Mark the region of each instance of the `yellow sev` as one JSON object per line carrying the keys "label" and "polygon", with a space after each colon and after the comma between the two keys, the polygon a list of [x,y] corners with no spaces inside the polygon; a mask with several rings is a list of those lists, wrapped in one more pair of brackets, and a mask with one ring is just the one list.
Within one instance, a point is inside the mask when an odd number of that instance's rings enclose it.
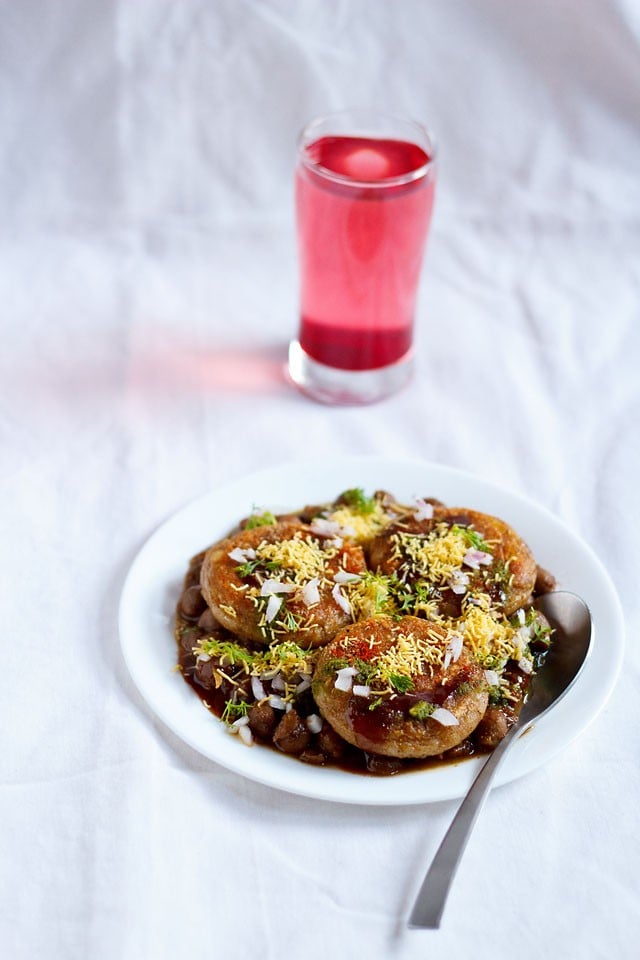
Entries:
{"label": "yellow sev", "polygon": [[276,564],[281,571],[287,575],[287,579],[296,584],[303,585],[315,577],[321,578],[324,574],[325,562],[337,553],[334,549],[322,549],[316,539],[310,538],[304,539],[298,531],[292,539],[278,541],[272,544],[266,541],[261,542],[256,549],[256,557],[261,561]]}
{"label": "yellow sev", "polygon": [[470,648],[477,659],[482,662],[489,657],[495,657],[501,660],[509,659],[514,653],[515,647],[515,630],[506,620],[500,619],[494,614],[475,605],[469,605],[460,624],[465,642]]}
{"label": "yellow sev", "polygon": [[440,632],[434,631],[428,638],[418,637],[410,633],[399,633],[394,640],[394,644],[376,658],[376,673],[382,680],[388,680],[392,674],[410,677],[427,672],[433,672],[433,668],[443,666],[448,637],[443,637]]}
{"label": "yellow sev", "polygon": [[329,520],[336,523],[341,527],[350,528],[354,531],[358,541],[372,538],[381,532],[390,522],[390,518],[381,503],[376,501],[370,512],[363,514],[351,509],[347,506],[341,506],[331,512],[328,516]]}
{"label": "yellow sev", "polygon": [[394,544],[394,557],[405,561],[412,574],[421,576],[438,583],[444,583],[450,578],[454,571],[459,570],[470,546],[462,531],[444,524],[439,524],[429,536],[401,533],[394,534],[392,540]]}

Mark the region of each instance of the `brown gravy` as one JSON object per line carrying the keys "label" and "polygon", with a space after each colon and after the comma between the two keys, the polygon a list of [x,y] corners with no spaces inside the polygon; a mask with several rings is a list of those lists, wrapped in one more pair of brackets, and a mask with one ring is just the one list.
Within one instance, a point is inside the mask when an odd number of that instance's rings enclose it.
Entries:
{"label": "brown gravy", "polygon": [[[439,767],[445,764],[454,764],[473,756],[487,755],[516,719],[530,680],[515,661],[509,661],[505,672],[515,681],[521,697],[520,701],[492,708],[494,721],[489,733],[477,730],[455,747],[438,756],[421,759],[401,759],[365,751],[345,742],[325,720],[319,732],[308,730],[307,718],[320,713],[309,687],[289,705],[299,720],[269,706],[259,718],[252,713],[261,706],[254,696],[248,674],[225,663],[224,672],[238,671],[228,684],[216,675],[215,664],[197,662],[193,649],[204,639],[213,637],[238,644],[238,639],[214,621],[200,590],[200,570],[205,555],[204,551],[192,559],[184,580],[183,591],[177,606],[175,631],[178,653],[178,665],[183,677],[210,712],[223,720],[231,696],[237,697],[240,683],[243,688],[239,698],[248,704],[248,722],[254,743],[286,753],[307,764],[335,767],[361,775],[386,776]],[[371,743],[381,740],[394,715],[407,706],[400,694],[392,704],[386,703],[377,708],[374,715],[365,703],[353,706],[351,719],[354,727]],[[539,574],[546,574],[535,585],[534,596],[554,588],[554,579],[539,569]],[[266,696],[277,693],[268,680],[265,686]],[[447,697],[448,689],[442,687],[442,701]],[[287,727],[286,735],[278,735],[283,726]]]}

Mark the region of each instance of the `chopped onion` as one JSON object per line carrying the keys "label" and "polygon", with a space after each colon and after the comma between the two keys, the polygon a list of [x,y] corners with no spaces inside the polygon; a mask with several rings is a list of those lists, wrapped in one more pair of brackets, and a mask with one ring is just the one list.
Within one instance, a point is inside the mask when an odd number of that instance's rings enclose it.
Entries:
{"label": "chopped onion", "polygon": [[352,613],[351,606],[347,598],[342,593],[340,589],[340,584],[336,584],[332,591],[332,595],[334,600],[346,614],[351,615]]}
{"label": "chopped onion", "polygon": [[272,622],[276,615],[282,604],[282,600],[274,594],[270,594],[265,613],[266,620],[268,623]]}
{"label": "chopped onion", "polygon": [[527,627],[522,626],[515,633],[514,659],[521,659],[529,642],[530,635]]}
{"label": "chopped onion", "polygon": [[415,497],[416,509],[413,514],[414,519],[417,521],[432,519],[434,514],[434,508],[432,504],[427,502],[422,498]]}
{"label": "chopped onion", "polygon": [[253,695],[256,700],[263,700],[266,696],[266,692],[262,683],[260,679],[256,676],[251,676],[251,687]]}
{"label": "chopped onion", "polygon": [[246,746],[250,746],[253,744],[254,740],[252,732],[249,726],[243,725],[238,729],[238,733],[239,737]]}
{"label": "chopped onion", "polygon": [[319,733],[323,726],[323,720],[318,714],[312,714],[306,717],[306,725],[308,729],[311,733],[315,734]]}
{"label": "chopped onion", "polygon": [[278,674],[276,674],[272,681],[271,685],[273,689],[280,692],[284,692],[286,688],[283,678]]}
{"label": "chopped onion", "polygon": [[234,721],[229,727],[230,732],[237,733],[239,729],[249,724],[249,719],[247,715],[243,715]]}
{"label": "chopped onion", "polygon": [[323,537],[337,538],[344,537],[357,537],[356,531],[351,526],[343,526],[337,522],[326,518],[318,517],[313,520],[311,524],[311,530],[316,534]]}
{"label": "chopped onion", "polygon": [[444,726],[450,726],[459,725],[459,722],[452,712],[445,708],[439,707],[434,710],[430,717],[439,723]]}
{"label": "chopped onion", "polygon": [[519,624],[523,626],[525,625],[525,613],[524,608],[519,608],[516,614]]}
{"label": "chopped onion", "polygon": [[353,682],[353,678],[357,673],[356,669],[352,667],[345,667],[337,671],[334,686],[337,689],[343,692],[348,692],[351,690]]}
{"label": "chopped onion", "polygon": [[301,592],[302,599],[306,606],[311,606],[316,604],[320,601],[319,586],[319,577],[314,577],[305,584]]}
{"label": "chopped onion", "polygon": [[493,670],[484,670],[484,678],[488,685],[492,687],[500,685],[500,677],[498,673]]}
{"label": "chopped onion", "polygon": [[352,692],[355,696],[364,697],[369,697],[370,693],[370,685],[353,685]]}
{"label": "chopped onion", "polygon": [[198,663],[199,662],[209,662],[211,658],[208,654],[204,653],[200,653],[197,658]]}
{"label": "chopped onion", "polygon": [[361,579],[361,575],[343,570],[339,570],[334,576],[334,582],[338,584],[343,584],[359,582]]}
{"label": "chopped onion", "polygon": [[261,675],[261,678],[263,681],[272,679],[278,675],[280,670],[279,666],[268,671],[264,671]]}
{"label": "chopped onion", "polygon": [[228,553],[228,557],[236,562],[243,563],[248,560],[252,560],[256,558],[256,551],[252,548],[248,548],[244,549],[239,547],[236,547]]}
{"label": "chopped onion", "polygon": [[526,674],[531,674],[533,671],[533,664],[528,660],[522,657],[518,662],[518,666],[521,671]]}
{"label": "chopped onion", "polygon": [[300,694],[311,687],[311,679],[308,677],[304,677],[298,684],[295,689],[296,694]]}
{"label": "chopped onion", "polygon": [[273,579],[267,579],[262,583],[260,593],[261,596],[268,596],[281,593],[291,593],[298,589],[297,584],[287,583]]}
{"label": "chopped onion", "polygon": [[445,652],[444,663],[444,670],[446,671],[451,662],[456,662],[459,658],[462,652],[463,646],[463,637],[458,634],[452,634]]}
{"label": "chopped onion", "polygon": [[311,528],[312,532],[320,536],[329,537],[338,535],[342,529],[339,523],[320,517],[315,517],[311,524]]}
{"label": "chopped onion", "polygon": [[463,563],[470,568],[475,570],[479,569],[481,565],[485,566],[490,565],[493,561],[493,556],[486,552],[473,548],[468,550],[463,559]]}
{"label": "chopped onion", "polygon": [[464,594],[466,592],[469,581],[468,575],[461,570],[454,570],[451,575],[449,581],[449,585],[453,593],[460,595]]}
{"label": "chopped onion", "polygon": [[286,710],[286,703],[281,697],[273,695],[269,695],[268,702],[271,707],[276,710]]}

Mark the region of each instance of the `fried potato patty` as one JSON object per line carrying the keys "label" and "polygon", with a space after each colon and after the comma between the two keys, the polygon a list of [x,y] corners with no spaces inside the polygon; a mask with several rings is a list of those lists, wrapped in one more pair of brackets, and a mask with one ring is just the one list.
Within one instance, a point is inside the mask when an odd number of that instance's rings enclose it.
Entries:
{"label": "fried potato patty", "polygon": [[215,544],[206,553],[201,572],[202,593],[216,620],[242,640],[264,645],[276,640],[290,640],[306,648],[322,646],[353,618],[349,598],[351,586],[367,568],[362,548],[352,543],[340,543],[314,533],[308,524],[284,519],[274,524],[243,530]]}
{"label": "fried potato patty", "polygon": [[462,599],[467,592],[486,592],[507,617],[529,600],[536,582],[537,564],[529,547],[507,523],[493,516],[465,508],[434,506],[432,517],[425,519],[405,518],[393,524],[371,543],[369,549],[370,565],[382,574],[396,576],[409,587],[419,584],[430,587],[441,612],[448,616],[459,616]]}
{"label": "fried potato patty", "polygon": [[323,717],[344,740],[369,752],[400,758],[423,758],[441,754],[464,741],[481,721],[488,704],[488,689],[482,669],[462,645],[462,637],[417,617],[374,617],[342,629],[320,653],[313,680],[313,694]]}

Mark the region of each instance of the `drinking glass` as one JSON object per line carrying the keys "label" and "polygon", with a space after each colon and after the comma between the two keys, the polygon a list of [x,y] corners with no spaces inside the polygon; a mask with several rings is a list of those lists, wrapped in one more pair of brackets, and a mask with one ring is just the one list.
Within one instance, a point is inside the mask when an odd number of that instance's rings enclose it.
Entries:
{"label": "drinking glass", "polygon": [[289,347],[289,375],[298,388],[318,401],[341,404],[374,402],[398,390],[410,379],[413,363],[413,332],[416,295],[433,204],[435,181],[435,148],[431,136],[421,124],[401,117],[372,110],[349,110],[316,119],[306,127],[299,138],[296,177],[296,205],[300,282],[300,317],[298,337]]}

